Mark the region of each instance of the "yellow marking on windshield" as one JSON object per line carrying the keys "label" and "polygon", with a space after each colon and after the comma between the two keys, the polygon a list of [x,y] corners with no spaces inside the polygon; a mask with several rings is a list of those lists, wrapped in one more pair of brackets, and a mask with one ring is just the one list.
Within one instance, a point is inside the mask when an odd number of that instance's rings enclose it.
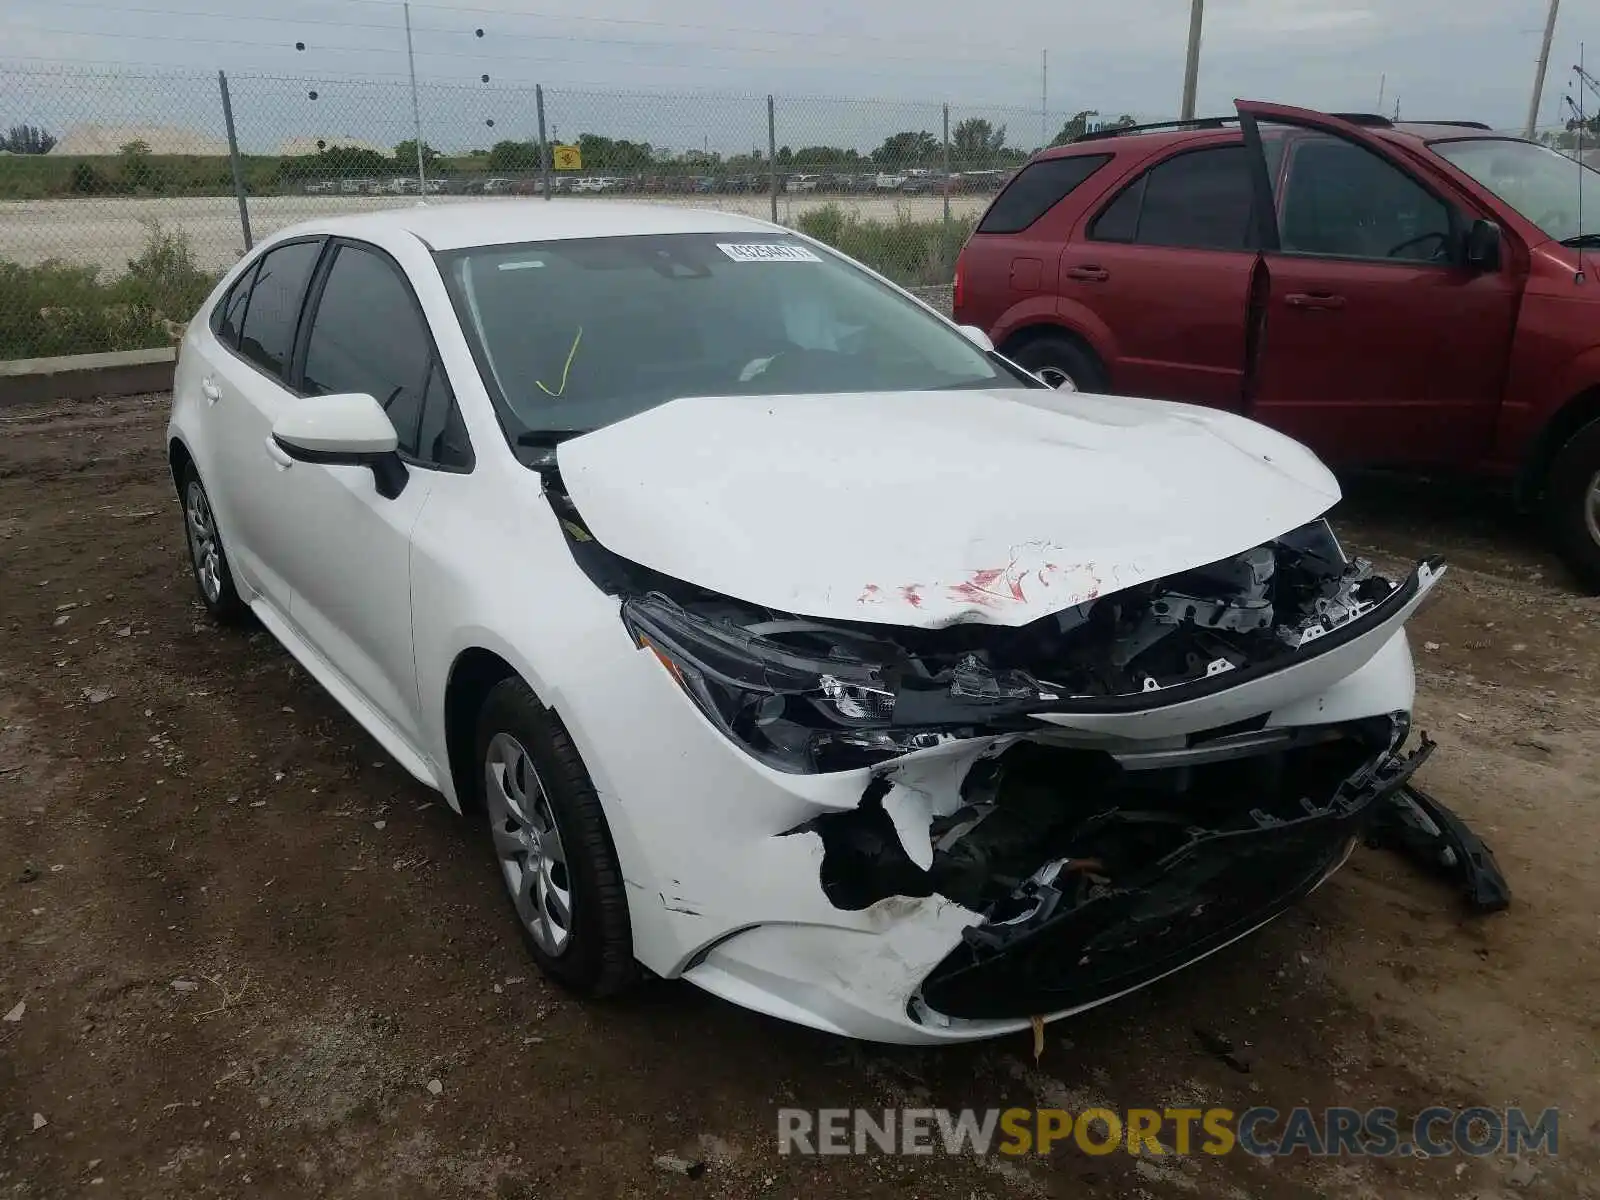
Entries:
{"label": "yellow marking on windshield", "polygon": [[548,395],[557,398],[561,398],[567,384],[570,371],[581,340],[582,329],[580,325],[577,330],[563,369],[562,375],[558,388],[553,391],[541,381],[535,380],[538,387]]}

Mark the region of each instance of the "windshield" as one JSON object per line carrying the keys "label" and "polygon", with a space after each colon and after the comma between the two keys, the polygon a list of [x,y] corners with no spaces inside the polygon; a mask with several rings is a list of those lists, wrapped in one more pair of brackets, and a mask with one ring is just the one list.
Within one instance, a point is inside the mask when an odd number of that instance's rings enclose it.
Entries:
{"label": "windshield", "polygon": [[593,430],[679,397],[738,394],[833,393],[1026,386],[962,335],[840,257],[781,234],[723,233],[581,239],[464,249],[438,255],[455,308],[509,436]]}
{"label": "windshield", "polygon": [[1481,138],[1430,143],[1433,150],[1480,183],[1555,240],[1565,240],[1600,231],[1600,188],[1595,171],[1549,148],[1524,141],[1498,138]]}

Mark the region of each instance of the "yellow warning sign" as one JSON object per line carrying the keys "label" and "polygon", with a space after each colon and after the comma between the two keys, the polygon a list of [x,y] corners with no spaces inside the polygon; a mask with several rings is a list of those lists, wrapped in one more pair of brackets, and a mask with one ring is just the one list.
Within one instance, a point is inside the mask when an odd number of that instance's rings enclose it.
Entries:
{"label": "yellow warning sign", "polygon": [[582,166],[580,147],[576,145],[555,144],[553,148],[553,158],[555,170],[580,170]]}

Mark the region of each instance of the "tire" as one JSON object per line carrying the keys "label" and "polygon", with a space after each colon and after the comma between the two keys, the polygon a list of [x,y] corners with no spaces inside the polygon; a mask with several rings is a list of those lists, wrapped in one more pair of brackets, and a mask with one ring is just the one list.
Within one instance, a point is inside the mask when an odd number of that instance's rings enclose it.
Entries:
{"label": "tire", "polygon": [[1007,356],[1057,389],[1099,393],[1107,392],[1109,384],[1104,368],[1092,351],[1076,340],[1062,335],[1043,335],[1026,341]]}
{"label": "tire", "polygon": [[201,601],[211,616],[222,624],[237,625],[245,623],[250,615],[249,607],[238,594],[207,492],[192,462],[184,468],[180,488],[186,542],[191,569]]}
{"label": "tire", "polygon": [[544,975],[583,997],[605,997],[624,991],[637,977],[625,889],[619,863],[595,789],[570,738],[555,714],[543,707],[523,680],[514,677],[495,685],[484,702],[477,726],[475,769],[496,862],[524,943]]}
{"label": "tire", "polygon": [[1558,546],[1569,567],[1591,594],[1600,594],[1600,419],[1583,427],[1561,448],[1552,466],[1546,498],[1548,518]]}

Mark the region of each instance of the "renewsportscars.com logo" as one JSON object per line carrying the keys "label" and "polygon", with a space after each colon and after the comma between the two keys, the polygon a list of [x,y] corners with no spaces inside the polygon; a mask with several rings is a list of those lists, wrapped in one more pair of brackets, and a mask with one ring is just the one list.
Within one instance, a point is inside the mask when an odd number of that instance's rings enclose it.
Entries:
{"label": "renewsportscars.com logo", "polygon": [[1532,1114],[1522,1109],[1429,1107],[1408,1119],[1392,1108],[1331,1107],[1324,1109],[1255,1107],[1239,1112],[1227,1108],[1085,1109],[1076,1113],[1061,1109],[780,1109],[777,1116],[780,1155],[914,1154],[1045,1155],[1061,1147],[1092,1155],[1225,1155],[1239,1152],[1263,1158],[1293,1155],[1375,1157],[1558,1153],[1559,1111],[1552,1107]]}

